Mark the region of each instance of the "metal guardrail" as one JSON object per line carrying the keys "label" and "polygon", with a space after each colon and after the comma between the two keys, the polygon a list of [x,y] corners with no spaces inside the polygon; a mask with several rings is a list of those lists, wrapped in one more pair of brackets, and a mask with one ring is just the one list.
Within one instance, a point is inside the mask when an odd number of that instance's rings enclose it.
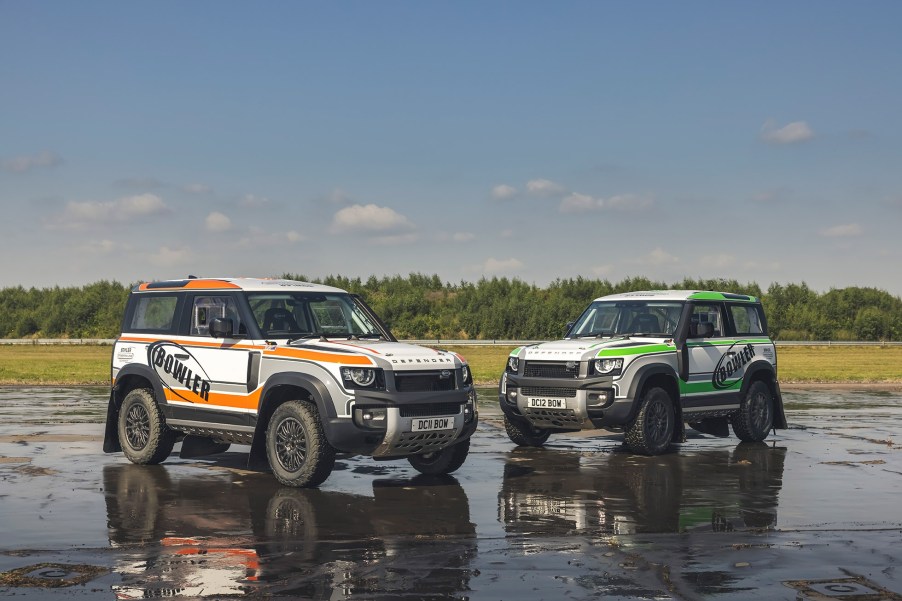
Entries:
{"label": "metal guardrail", "polygon": [[[400,342],[429,346],[524,346],[544,342],[544,340],[508,340],[502,339],[480,340],[412,339],[407,339]],[[39,338],[0,339],[0,345],[112,345],[116,339],[74,338],[61,339]],[[781,346],[872,346],[880,347],[902,346],[902,341],[778,341],[774,344]]]}

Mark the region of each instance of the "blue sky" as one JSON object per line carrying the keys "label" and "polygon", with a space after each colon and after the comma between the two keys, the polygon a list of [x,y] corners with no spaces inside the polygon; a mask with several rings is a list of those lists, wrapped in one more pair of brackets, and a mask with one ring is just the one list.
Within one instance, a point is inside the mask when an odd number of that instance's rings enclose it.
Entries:
{"label": "blue sky", "polygon": [[125,282],[196,275],[270,276],[290,272],[314,276],[428,273],[452,282],[504,275],[543,285],[556,278],[645,276],[670,282],[689,277],[723,277],[755,282],[806,282],[815,289],[868,285],[902,295],[900,226],[902,222],[902,44],[902,4],[895,2],[384,2],[190,2],[0,2],[0,204],[6,211],[0,226],[0,286],[80,285],[107,278]]}

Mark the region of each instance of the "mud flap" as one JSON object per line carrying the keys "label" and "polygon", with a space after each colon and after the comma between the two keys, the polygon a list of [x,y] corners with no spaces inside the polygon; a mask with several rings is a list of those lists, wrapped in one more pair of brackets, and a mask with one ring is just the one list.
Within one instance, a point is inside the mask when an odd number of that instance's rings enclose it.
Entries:
{"label": "mud flap", "polygon": [[103,447],[103,452],[108,453],[121,452],[122,450],[118,435],[118,423],[119,407],[116,401],[115,390],[111,390],[108,405],[107,415]]}
{"label": "mud flap", "polygon": [[190,435],[186,435],[182,442],[182,445],[179,457],[185,459],[210,455],[225,452],[230,447],[230,443],[219,442],[209,438],[205,437]]}

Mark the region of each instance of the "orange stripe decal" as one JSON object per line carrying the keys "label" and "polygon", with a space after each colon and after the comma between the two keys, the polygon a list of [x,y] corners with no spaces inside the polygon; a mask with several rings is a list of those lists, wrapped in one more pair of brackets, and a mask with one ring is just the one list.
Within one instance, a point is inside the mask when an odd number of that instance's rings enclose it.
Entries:
{"label": "orange stripe decal", "polygon": [[321,351],[316,351],[301,349],[281,347],[264,352],[264,356],[273,356],[297,359],[304,359],[329,363],[338,363],[352,365],[362,365],[369,366],[375,364],[373,360],[368,357],[361,355],[352,355],[341,353],[334,354]]}

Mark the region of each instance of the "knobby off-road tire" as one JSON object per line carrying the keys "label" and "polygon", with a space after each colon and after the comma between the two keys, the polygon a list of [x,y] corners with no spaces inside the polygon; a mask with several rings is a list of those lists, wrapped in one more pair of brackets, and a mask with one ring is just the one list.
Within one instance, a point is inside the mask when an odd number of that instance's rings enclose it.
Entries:
{"label": "knobby off-road tire", "polygon": [[667,391],[659,387],[654,387],[647,390],[643,396],[641,407],[635,420],[628,428],[625,433],[625,444],[631,452],[647,455],[657,455],[668,449],[671,443],[675,426],[675,418],[673,402]]}
{"label": "knobby off-road tire", "polygon": [[435,452],[418,455],[413,455],[408,457],[408,462],[418,471],[423,474],[430,475],[437,475],[448,474],[455,471],[462,466],[466,459],[468,454],[470,443],[470,439],[465,441]]}
{"label": "knobby off-road tire", "polygon": [[177,434],[167,426],[150,389],[141,388],[130,391],[126,396],[119,410],[118,425],[118,433],[120,444],[125,455],[132,463],[147,465],[159,464],[169,456],[175,443]]}
{"label": "knobby off-road tire", "polygon": [[278,481],[285,485],[295,487],[314,487],[326,480],[333,470],[335,459],[335,449],[327,442],[315,405],[298,401],[288,401],[279,406],[275,411],[268,425],[266,435],[266,453],[271,468]]}
{"label": "knobby off-road tire", "polygon": [[550,431],[534,428],[527,422],[516,423],[509,419],[506,414],[503,417],[506,432],[510,440],[519,446],[530,447],[542,447],[550,435]]}
{"label": "knobby off-road tire", "polygon": [[774,404],[773,397],[769,388],[763,381],[757,380],[751,384],[737,414],[732,417],[732,425],[734,433],[744,442],[758,442],[765,439],[773,426],[774,412]]}

